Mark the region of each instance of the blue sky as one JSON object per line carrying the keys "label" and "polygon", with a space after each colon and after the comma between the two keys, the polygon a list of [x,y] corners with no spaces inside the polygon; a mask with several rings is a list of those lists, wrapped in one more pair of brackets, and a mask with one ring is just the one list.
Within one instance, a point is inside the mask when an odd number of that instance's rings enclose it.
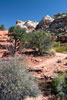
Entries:
{"label": "blue sky", "polygon": [[8,29],[11,25],[15,25],[16,24],[16,20],[28,20],[28,19],[36,21],[40,21],[42,18],[43,17],[46,15],[48,15],[52,16],[57,13],[63,12],[67,12],[67,0],[0,0],[0,25],[3,24],[5,24],[6,29]]}

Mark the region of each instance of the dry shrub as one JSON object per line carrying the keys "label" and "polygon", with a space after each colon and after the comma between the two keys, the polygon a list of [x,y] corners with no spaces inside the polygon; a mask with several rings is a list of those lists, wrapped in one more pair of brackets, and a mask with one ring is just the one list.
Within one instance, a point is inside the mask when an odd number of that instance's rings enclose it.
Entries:
{"label": "dry shrub", "polygon": [[9,60],[6,59],[4,62],[4,59],[0,59],[0,100],[22,100],[27,96],[36,97],[40,92],[39,88],[38,87],[36,79],[28,72],[28,68],[26,64],[24,63],[26,62],[22,63],[23,59],[17,57],[13,57],[15,58],[12,58]]}

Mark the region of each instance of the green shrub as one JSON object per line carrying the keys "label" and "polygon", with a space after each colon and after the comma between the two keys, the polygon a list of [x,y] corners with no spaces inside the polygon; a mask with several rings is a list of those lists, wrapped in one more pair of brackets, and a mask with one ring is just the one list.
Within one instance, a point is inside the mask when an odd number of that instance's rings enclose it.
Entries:
{"label": "green shrub", "polygon": [[54,42],[54,44],[53,49],[50,50],[54,50],[52,51],[57,52],[62,53],[67,52],[67,45],[63,45],[62,47],[60,40],[59,42]]}
{"label": "green shrub", "polygon": [[52,46],[53,38],[51,35],[46,33],[42,30],[37,30],[39,31],[33,31],[35,32],[28,33],[27,40],[27,44],[25,45],[29,48],[33,48],[32,49],[38,50],[39,54],[41,55],[46,52],[49,52]]}
{"label": "green shrub", "polygon": [[62,99],[62,97],[66,97],[67,99],[67,78],[66,74],[60,74],[60,75],[53,79],[52,84],[52,93],[56,95],[59,95]]}
{"label": "green shrub", "polygon": [[3,23],[0,27],[0,30],[5,30],[5,25]]}
{"label": "green shrub", "polygon": [[9,31],[8,37],[9,35],[10,37],[10,39],[14,39],[15,41],[15,53],[16,51],[17,42],[20,41],[24,42],[25,40],[25,38],[26,30],[16,26],[11,26],[8,31]]}
{"label": "green shrub", "polygon": [[22,63],[22,59],[20,57],[19,60],[16,56],[16,58],[13,58],[8,61],[4,61],[4,59],[2,60],[0,60],[0,100],[22,100],[27,96],[33,96],[33,97],[37,96],[40,92],[39,88],[38,87],[36,79],[28,72],[28,68],[25,63]]}
{"label": "green shrub", "polygon": [[58,47],[62,44],[61,43],[59,40],[58,42],[54,42],[54,47]]}
{"label": "green shrub", "polygon": [[65,45],[63,46],[59,46],[55,48],[55,51],[61,53],[67,52],[67,46]]}

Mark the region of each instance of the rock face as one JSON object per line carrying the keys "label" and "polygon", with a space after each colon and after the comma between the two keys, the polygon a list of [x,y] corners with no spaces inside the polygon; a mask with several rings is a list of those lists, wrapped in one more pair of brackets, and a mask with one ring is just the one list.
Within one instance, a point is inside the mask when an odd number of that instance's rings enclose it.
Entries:
{"label": "rock face", "polygon": [[65,33],[63,32],[67,33],[67,13],[59,13],[53,16],[55,17],[51,18],[50,16],[45,16],[40,22],[37,26],[36,29],[41,29],[39,28],[43,29],[48,32],[48,31],[56,33]]}
{"label": "rock face", "polygon": [[65,32],[66,34],[67,30],[67,13],[61,13],[54,15],[54,20],[51,24],[50,27],[51,31],[58,33],[62,33]]}
{"label": "rock face", "polygon": [[60,35],[62,36],[57,36],[56,42],[57,41],[61,41],[63,43],[67,43],[67,35]]}
{"label": "rock face", "polygon": [[16,21],[16,26],[18,26],[22,28],[25,28],[27,32],[30,32],[36,29],[44,29],[44,31],[54,33],[67,33],[67,13],[59,13],[55,15],[54,16],[53,18],[47,15],[48,16],[43,17],[43,18],[39,23],[35,21],[29,21],[31,20],[23,21]]}
{"label": "rock face", "polygon": [[52,23],[54,19],[47,15],[48,16],[43,17],[43,18],[37,26],[36,29],[40,29],[38,28],[44,29],[48,28],[51,23],[51,21]]}
{"label": "rock face", "polygon": [[34,21],[26,20],[28,21],[16,21],[16,26],[18,26],[22,28],[25,28],[27,32],[31,32],[31,31],[35,30],[35,29],[38,24],[38,22]]}

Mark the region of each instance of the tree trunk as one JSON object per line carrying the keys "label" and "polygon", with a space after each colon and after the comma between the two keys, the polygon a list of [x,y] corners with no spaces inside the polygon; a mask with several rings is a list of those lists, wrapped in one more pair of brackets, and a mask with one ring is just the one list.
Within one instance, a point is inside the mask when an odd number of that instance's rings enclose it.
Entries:
{"label": "tree trunk", "polygon": [[38,51],[38,55],[42,55],[42,52],[40,48]]}

